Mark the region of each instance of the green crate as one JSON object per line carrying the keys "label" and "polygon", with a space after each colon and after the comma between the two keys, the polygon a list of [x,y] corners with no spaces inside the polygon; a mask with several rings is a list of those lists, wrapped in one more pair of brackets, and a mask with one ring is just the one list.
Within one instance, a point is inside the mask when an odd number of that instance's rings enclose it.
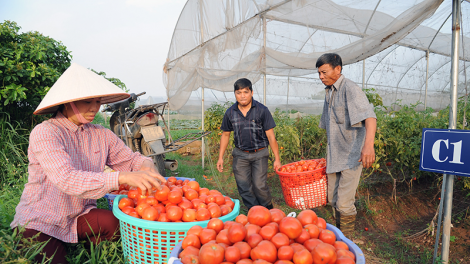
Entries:
{"label": "green crate", "polygon": [[[170,253],[177,244],[184,239],[188,230],[194,225],[198,225],[206,228],[209,221],[189,222],[176,223],[174,222],[157,222],[144,220],[132,217],[123,213],[118,206],[119,202],[126,195],[118,195],[115,199],[113,206],[113,214],[120,220],[120,229],[123,251],[128,263],[136,264],[140,263],[165,264],[170,256]],[[232,199],[235,204],[233,211],[226,215],[219,218],[224,222],[228,221],[232,221],[239,215],[240,205],[238,200]]]}

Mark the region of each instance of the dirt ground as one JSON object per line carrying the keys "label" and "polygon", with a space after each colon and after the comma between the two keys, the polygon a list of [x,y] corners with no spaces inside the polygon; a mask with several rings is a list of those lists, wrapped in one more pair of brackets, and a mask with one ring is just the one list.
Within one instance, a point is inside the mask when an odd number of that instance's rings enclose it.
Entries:
{"label": "dirt ground", "polygon": [[[356,229],[354,240],[364,253],[367,263],[424,263],[432,263],[436,233],[429,228],[432,222],[436,223],[440,192],[440,186],[438,181],[430,181],[419,180],[411,182],[396,183],[395,190],[392,182],[361,183],[356,196],[356,206],[358,211]],[[452,216],[452,223],[450,251],[450,264],[463,263],[470,263],[470,197],[465,194],[469,193],[455,188],[454,193]],[[225,173],[214,178],[208,183],[231,197],[240,199],[233,174]],[[268,181],[273,197],[275,207],[287,212],[297,211],[289,207],[285,203],[279,178],[275,173],[268,173]],[[324,218],[329,224],[335,224],[330,206],[314,208],[318,215]],[[246,214],[246,208],[242,205],[241,212]],[[199,161],[195,155],[195,163]],[[438,256],[442,249],[438,248]]]}

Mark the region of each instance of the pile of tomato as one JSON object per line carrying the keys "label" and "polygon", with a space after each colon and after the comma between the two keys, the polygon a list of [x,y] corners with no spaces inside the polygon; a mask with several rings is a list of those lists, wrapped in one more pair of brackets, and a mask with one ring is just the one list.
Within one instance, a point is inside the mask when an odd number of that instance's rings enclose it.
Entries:
{"label": "pile of tomato", "polygon": [[326,166],[326,160],[323,158],[319,159],[307,160],[302,160],[282,166],[280,169],[281,172],[293,173],[300,172],[313,171],[322,168]]}
{"label": "pile of tomato", "polygon": [[331,231],[326,229],[326,223],[324,219],[319,217],[312,210],[304,210],[295,217],[288,217],[280,209],[273,209],[269,210],[261,206],[253,206],[245,217],[242,213],[233,221],[223,222],[219,219],[211,219],[206,228],[195,226],[188,230],[186,237],[182,241],[183,250],[179,255],[183,264],[221,264],[266,264],[270,263],[279,264],[355,264],[355,255],[349,250],[349,246],[341,241],[336,241],[336,235]]}
{"label": "pile of tomato", "polygon": [[125,186],[121,186],[119,192],[126,192],[127,196],[120,200],[118,206],[122,212],[133,217],[151,221],[170,222],[188,222],[203,221],[229,214],[234,208],[235,204],[229,197],[222,195],[218,190],[210,190],[206,188],[200,188],[198,181],[178,180],[174,177],[169,177],[166,183],[162,185],[161,190],[153,189],[149,195],[144,195],[139,188]]}

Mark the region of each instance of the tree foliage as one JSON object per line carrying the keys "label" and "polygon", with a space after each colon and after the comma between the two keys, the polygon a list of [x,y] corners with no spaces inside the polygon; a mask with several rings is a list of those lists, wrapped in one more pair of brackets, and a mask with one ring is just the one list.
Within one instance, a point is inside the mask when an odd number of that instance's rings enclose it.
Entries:
{"label": "tree foliage", "polygon": [[90,69],[90,70],[99,75],[104,77],[106,79],[120,88],[127,93],[130,91],[125,84],[120,79],[111,77],[106,77],[106,73],[102,71],[99,72],[94,70],[95,69]]}
{"label": "tree foliage", "polygon": [[39,104],[50,88],[60,76],[70,65],[72,56],[62,42],[53,39],[35,31],[33,32],[19,33],[20,28],[15,22],[9,21],[4,21],[0,26],[0,112],[6,113],[10,115],[11,120],[17,121],[21,123],[23,127],[31,127],[36,122],[31,122],[32,114]]}

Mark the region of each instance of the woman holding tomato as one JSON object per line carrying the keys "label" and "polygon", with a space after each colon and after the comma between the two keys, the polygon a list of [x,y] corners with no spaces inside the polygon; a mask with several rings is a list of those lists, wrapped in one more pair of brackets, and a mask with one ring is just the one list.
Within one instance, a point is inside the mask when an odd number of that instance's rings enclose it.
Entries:
{"label": "woman holding tomato", "polygon": [[[129,95],[102,77],[76,64],[72,64],[51,88],[34,113],[35,115],[53,114],[52,118],[41,123],[31,131],[28,151],[29,167],[28,182],[25,186],[20,202],[16,208],[15,218],[11,224],[11,228],[25,227],[24,237],[32,237],[38,234],[37,241],[48,241],[42,252],[49,258],[53,256],[52,263],[66,263],[66,251],[64,243],[76,243],[81,239],[96,244],[103,240],[116,240],[119,236],[119,222],[109,210],[97,209],[96,199],[103,197],[107,193],[119,189],[119,184],[126,184],[140,188],[144,192],[153,188],[161,189],[160,184],[166,181],[158,172],[151,159],[145,157],[138,153],[134,153],[111,131],[99,125],[90,124],[102,104],[107,104],[126,99]],[[110,167],[116,172],[103,172],[105,165]],[[41,261],[44,256],[38,256],[37,260]]]}

